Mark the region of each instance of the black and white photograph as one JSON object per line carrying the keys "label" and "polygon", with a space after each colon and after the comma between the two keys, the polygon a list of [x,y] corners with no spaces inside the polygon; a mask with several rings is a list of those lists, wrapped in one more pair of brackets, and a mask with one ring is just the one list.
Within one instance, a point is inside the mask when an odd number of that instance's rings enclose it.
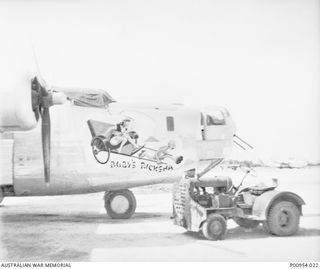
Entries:
{"label": "black and white photograph", "polygon": [[21,268],[28,267],[83,268],[113,262],[198,262],[206,262],[224,264],[232,262],[233,267],[256,261],[260,264],[282,263],[283,268],[318,268],[320,260],[320,0],[99,0],[0,0],[0,267]]}

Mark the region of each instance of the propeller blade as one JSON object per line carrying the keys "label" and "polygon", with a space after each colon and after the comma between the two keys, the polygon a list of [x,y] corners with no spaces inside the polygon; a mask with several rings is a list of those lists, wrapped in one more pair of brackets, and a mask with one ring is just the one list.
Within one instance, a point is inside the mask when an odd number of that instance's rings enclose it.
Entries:
{"label": "propeller blade", "polygon": [[40,68],[36,54],[34,47],[32,47],[32,48],[34,59],[36,66],[37,72],[37,76],[38,82],[39,82],[41,86],[47,88],[47,85],[41,74],[40,69]]}
{"label": "propeller blade", "polygon": [[37,73],[36,77],[32,81],[32,104],[33,110],[35,114],[37,121],[40,113],[42,120],[42,146],[43,154],[44,172],[45,182],[48,184],[50,181],[50,163],[51,155],[50,157],[51,149],[50,151],[51,141],[51,124],[49,111],[49,107],[58,104],[62,104],[66,102],[66,96],[62,93],[49,91],[48,92],[49,88],[42,76],[40,70],[39,64],[37,58],[34,47],[32,47],[34,59],[36,65]]}
{"label": "propeller blade", "polygon": [[48,92],[49,88],[42,76],[40,71],[40,67],[38,61],[34,47],[32,45],[32,48],[34,59],[36,65],[37,73],[36,77],[32,81],[32,104],[33,110],[35,114],[37,121],[40,113],[42,120],[42,146],[43,154],[44,172],[45,182],[48,183],[50,182],[50,157],[51,135],[51,124],[49,111],[49,107],[58,104],[62,104],[66,102],[66,97],[63,93],[51,92],[53,91]]}
{"label": "propeller blade", "polygon": [[51,137],[50,139],[51,127],[50,116],[48,107],[44,107],[41,114],[42,118],[42,140],[43,156],[44,168],[45,182],[48,183],[50,182],[50,155]]}
{"label": "propeller blade", "polygon": [[32,109],[35,115],[36,120],[38,121],[40,116],[39,106],[40,102],[39,83],[36,76],[31,81],[31,86],[32,104]]}
{"label": "propeller blade", "polygon": [[55,92],[49,92],[46,87],[42,85],[39,81],[37,75],[32,81],[31,88],[32,86],[32,108],[35,114],[37,121],[40,113],[42,121],[42,146],[43,154],[44,172],[45,182],[48,183],[50,182],[50,161],[51,155],[50,157],[51,131],[51,124],[50,117],[49,108],[54,105],[63,104],[66,102],[66,97],[63,93]]}

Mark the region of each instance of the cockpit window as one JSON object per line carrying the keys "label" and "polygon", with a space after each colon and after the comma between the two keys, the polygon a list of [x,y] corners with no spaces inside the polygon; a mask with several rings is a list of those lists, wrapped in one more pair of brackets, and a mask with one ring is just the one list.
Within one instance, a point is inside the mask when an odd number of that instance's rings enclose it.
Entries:
{"label": "cockpit window", "polygon": [[207,115],[206,120],[207,126],[214,125],[225,125],[225,119],[223,113],[221,111],[217,110],[218,111],[211,112],[211,115]]}

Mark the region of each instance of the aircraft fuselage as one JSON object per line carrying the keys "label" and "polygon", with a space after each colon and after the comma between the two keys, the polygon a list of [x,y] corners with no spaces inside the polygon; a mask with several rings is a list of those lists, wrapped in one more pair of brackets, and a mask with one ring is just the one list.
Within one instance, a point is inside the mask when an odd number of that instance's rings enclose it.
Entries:
{"label": "aircraft fuselage", "polygon": [[[224,118],[222,123],[214,124],[202,113],[198,110],[187,108],[181,105],[133,105],[117,103],[111,103],[108,109],[100,108],[75,106],[69,102],[63,105],[50,108],[51,120],[51,181],[47,185],[44,181],[41,141],[41,125],[30,131],[12,133],[9,139],[2,139],[0,144],[3,153],[1,157],[2,167],[1,185],[12,185],[16,196],[60,195],[96,192],[123,189],[164,182],[172,182],[178,179],[183,171],[189,168],[205,165],[213,159],[222,158],[230,152],[235,127],[229,115],[222,109],[215,109],[221,112]],[[92,141],[93,135],[88,125],[89,120],[105,128],[116,125],[124,117],[130,117],[132,124],[130,128],[138,134],[137,143],[141,149],[136,152],[128,146],[118,153],[116,149],[110,151],[107,163],[100,164],[94,156]],[[160,161],[154,156],[160,148],[166,147],[170,141],[174,141],[175,148],[167,151],[171,157]],[[96,135],[101,135],[106,131],[99,127]],[[174,161],[182,156],[180,164]]]}

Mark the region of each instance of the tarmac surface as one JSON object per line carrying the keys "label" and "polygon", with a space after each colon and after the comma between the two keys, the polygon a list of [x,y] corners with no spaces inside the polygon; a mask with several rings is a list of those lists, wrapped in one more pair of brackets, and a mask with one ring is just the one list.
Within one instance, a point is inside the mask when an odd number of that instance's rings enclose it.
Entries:
{"label": "tarmac surface", "polygon": [[[107,217],[103,205],[103,193],[83,195],[44,197],[28,197],[6,198],[0,207],[1,225],[0,235],[1,240],[0,253],[0,261],[141,261],[289,261],[320,261],[320,167],[301,169],[258,169],[259,174],[266,178],[279,177],[279,189],[293,191],[302,196],[306,203],[303,208],[304,215],[300,221],[300,229],[297,235],[289,237],[278,237],[267,234],[263,229],[261,225],[254,229],[245,229],[238,226],[231,220],[228,221],[228,233],[223,241],[208,241],[199,237],[196,233],[186,232],[183,228],[173,225],[170,218],[172,209],[170,189],[171,185],[150,186],[134,189],[138,205],[136,212],[130,220],[113,220]],[[245,186],[253,183],[258,179],[250,178]],[[233,182],[238,183],[240,174],[236,174]]]}

